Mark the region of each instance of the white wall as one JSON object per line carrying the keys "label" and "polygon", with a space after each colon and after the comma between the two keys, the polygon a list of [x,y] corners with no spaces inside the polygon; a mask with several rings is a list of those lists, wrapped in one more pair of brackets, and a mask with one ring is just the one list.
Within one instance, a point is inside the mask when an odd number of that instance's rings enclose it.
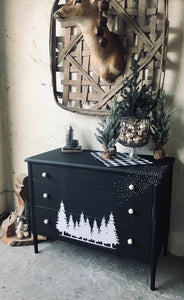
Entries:
{"label": "white wall", "polygon": [[[13,206],[13,195],[11,192],[18,174],[27,172],[27,167],[24,159],[29,156],[63,146],[65,142],[65,132],[66,124],[72,122],[78,126],[80,144],[87,149],[102,149],[96,140],[94,135],[95,129],[99,120],[97,117],[87,116],[71,113],[58,107],[54,101],[52,92],[49,65],[49,23],[51,7],[55,0],[21,0],[17,1],[7,0],[0,0],[0,19],[4,21],[4,25],[0,29],[0,35],[4,40],[3,57],[0,66],[3,66],[3,75],[4,85],[0,84],[1,88],[2,106],[3,117],[2,121],[3,125],[3,145],[6,145],[6,151],[3,152],[3,161],[6,161],[5,184],[11,206]],[[171,217],[171,228],[169,248],[172,253],[184,256],[184,203],[183,198],[184,186],[183,182],[184,174],[184,133],[183,126],[184,120],[183,116],[184,104],[183,94],[184,90],[182,82],[184,73],[184,40],[183,36],[184,32],[183,20],[184,0],[169,0],[170,40],[169,38],[168,66],[165,87],[169,105],[177,107],[177,111],[174,115],[172,124],[171,137],[166,148],[168,155],[176,156],[176,161],[174,169],[172,206]],[[118,150],[123,150],[120,146]],[[150,152],[148,148],[145,151]],[[0,172],[0,178],[3,176]]]}

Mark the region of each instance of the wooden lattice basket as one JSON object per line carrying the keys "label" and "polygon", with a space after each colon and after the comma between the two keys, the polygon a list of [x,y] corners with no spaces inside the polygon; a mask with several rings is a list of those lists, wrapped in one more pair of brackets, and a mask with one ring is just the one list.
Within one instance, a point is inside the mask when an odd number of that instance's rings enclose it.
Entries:
{"label": "wooden lattice basket", "polygon": [[82,114],[97,115],[107,115],[112,105],[113,97],[125,86],[125,78],[131,78],[130,67],[130,59],[133,54],[139,54],[142,49],[144,56],[140,63],[140,75],[142,80],[142,84],[151,84],[153,91],[158,92],[163,86],[165,71],[165,66],[166,52],[168,33],[168,0],[110,0],[110,4],[108,12],[108,25],[109,29],[118,35],[122,43],[125,56],[126,66],[124,74],[121,76],[112,84],[105,82],[94,73],[91,66],[90,57],[90,51],[85,42],[79,27],[65,22],[65,27],[61,29],[61,24],[55,21],[53,14],[65,1],[56,0],[51,11],[50,44],[51,69],[54,97],[57,104],[65,109]]}

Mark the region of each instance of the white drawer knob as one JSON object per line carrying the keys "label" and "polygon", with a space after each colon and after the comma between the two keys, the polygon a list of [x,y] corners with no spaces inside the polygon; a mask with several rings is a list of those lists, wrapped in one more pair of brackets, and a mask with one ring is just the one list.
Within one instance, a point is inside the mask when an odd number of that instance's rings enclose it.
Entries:
{"label": "white drawer knob", "polygon": [[45,225],[49,224],[49,219],[44,219],[44,224],[47,224]]}
{"label": "white drawer knob", "polygon": [[43,198],[48,198],[49,197],[48,193],[44,193],[43,196]]}
{"label": "white drawer knob", "polygon": [[129,190],[132,190],[130,191],[134,190],[134,185],[132,184],[129,185]]}
{"label": "white drawer knob", "polygon": [[42,177],[45,177],[43,178],[47,177],[47,173],[45,172],[43,172],[42,175]]}
{"label": "white drawer knob", "polygon": [[133,240],[132,239],[128,239],[127,242],[130,246],[131,245],[133,244]]}
{"label": "white drawer knob", "polygon": [[129,210],[128,208],[128,212],[130,215],[134,214],[134,211],[131,207]]}

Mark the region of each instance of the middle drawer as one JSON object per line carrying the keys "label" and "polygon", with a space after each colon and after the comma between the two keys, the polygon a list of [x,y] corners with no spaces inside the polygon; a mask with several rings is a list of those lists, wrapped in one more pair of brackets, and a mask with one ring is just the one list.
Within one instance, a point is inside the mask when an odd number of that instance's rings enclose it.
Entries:
{"label": "middle drawer", "polygon": [[112,212],[116,222],[125,223],[133,225],[136,225],[148,228],[151,228],[152,218],[152,201],[150,198],[150,194],[146,195],[146,192],[139,197],[134,197],[130,198],[120,206],[118,206],[119,200],[118,193],[104,190],[97,189],[97,190],[87,188],[83,188],[74,186],[70,186],[53,183],[34,182],[34,205],[54,209],[59,212],[61,204],[64,205],[65,211],[69,213],[81,214],[82,213],[93,218],[100,219],[104,217],[108,217]]}

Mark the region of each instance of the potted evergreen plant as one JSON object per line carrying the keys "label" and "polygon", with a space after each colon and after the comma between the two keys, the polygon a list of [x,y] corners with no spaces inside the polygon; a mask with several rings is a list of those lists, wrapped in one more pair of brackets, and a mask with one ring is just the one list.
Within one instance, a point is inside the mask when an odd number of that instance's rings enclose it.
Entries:
{"label": "potted evergreen plant", "polygon": [[171,115],[175,110],[166,109],[165,106],[166,101],[164,92],[160,92],[157,99],[157,104],[155,108],[152,113],[151,124],[151,134],[153,141],[155,145],[154,154],[154,158],[158,160],[159,159],[164,159],[165,157],[165,151],[163,147],[167,142],[169,138],[170,125],[170,121]]}
{"label": "potted evergreen plant", "polygon": [[120,95],[121,99],[119,106],[121,121],[121,130],[120,134],[119,141],[122,145],[132,147],[137,147],[145,145],[149,142],[150,132],[150,113],[156,104],[156,100],[153,96],[151,86],[143,85],[141,87],[141,81],[139,78],[139,62],[142,56],[142,51],[136,60],[132,55],[130,70],[132,71],[132,77],[129,81],[127,78],[126,86],[122,90]]}
{"label": "potted evergreen plant", "polygon": [[112,159],[112,158],[116,153],[116,146],[115,146],[118,140],[120,132],[121,126],[121,119],[119,113],[120,113],[119,108],[119,104],[117,101],[117,99],[115,95],[112,107],[108,116],[104,118],[103,118],[99,124],[101,128],[96,128],[98,133],[99,134],[94,133],[97,139],[102,145],[104,149],[102,156],[105,159]]}

